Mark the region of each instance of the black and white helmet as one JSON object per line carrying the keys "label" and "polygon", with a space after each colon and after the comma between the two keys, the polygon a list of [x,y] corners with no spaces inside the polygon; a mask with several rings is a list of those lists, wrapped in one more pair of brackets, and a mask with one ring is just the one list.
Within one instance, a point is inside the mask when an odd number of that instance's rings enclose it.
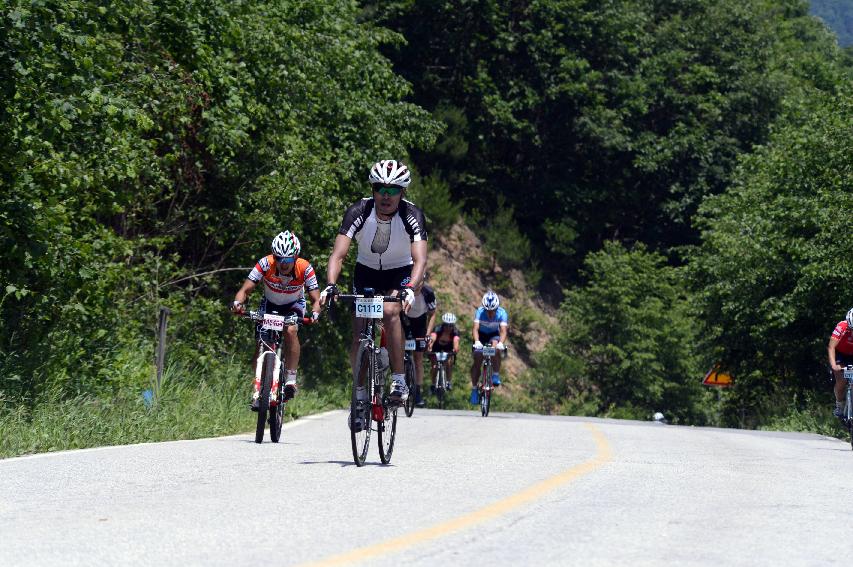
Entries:
{"label": "black and white helmet", "polygon": [[273,254],[280,257],[294,257],[299,254],[301,247],[300,243],[297,237],[289,231],[285,231],[278,234],[273,240],[271,245]]}
{"label": "black and white helmet", "polygon": [[398,186],[404,189],[408,187],[411,181],[411,175],[409,169],[401,162],[394,160],[383,160],[374,164],[370,171],[369,180],[369,184],[378,184]]}
{"label": "black and white helmet", "polygon": [[847,323],[849,327],[853,328],[853,308],[851,308],[847,313],[845,318]]}
{"label": "black and white helmet", "polygon": [[500,304],[498,296],[494,291],[490,290],[483,295],[482,301],[482,306],[489,311],[496,310]]}
{"label": "black and white helmet", "polygon": [[443,314],[442,319],[443,323],[447,324],[448,325],[455,325],[457,320],[456,316],[452,313],[448,312]]}

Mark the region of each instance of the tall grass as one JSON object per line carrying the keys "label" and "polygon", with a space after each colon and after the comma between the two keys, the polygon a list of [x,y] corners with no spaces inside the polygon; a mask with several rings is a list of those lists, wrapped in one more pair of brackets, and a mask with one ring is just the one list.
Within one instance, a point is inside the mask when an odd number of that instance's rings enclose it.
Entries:
{"label": "tall grass", "polygon": [[[174,364],[167,369],[158,396],[150,403],[146,403],[142,388],[129,387],[108,399],[84,394],[65,400],[57,396],[41,400],[33,408],[23,404],[0,406],[0,458],[34,453],[101,446],[209,437],[253,431],[257,415],[249,410],[251,383],[244,364],[231,361],[213,373],[199,378],[184,365]],[[295,400],[288,405],[286,420],[333,408],[345,407],[347,399],[342,389],[307,390],[303,387]]]}

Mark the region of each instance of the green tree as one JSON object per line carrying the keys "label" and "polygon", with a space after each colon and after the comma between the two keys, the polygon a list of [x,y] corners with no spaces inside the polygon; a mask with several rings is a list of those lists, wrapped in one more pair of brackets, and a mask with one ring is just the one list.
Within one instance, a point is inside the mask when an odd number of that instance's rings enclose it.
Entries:
{"label": "green tree", "polygon": [[602,251],[590,254],[584,263],[586,284],[569,290],[560,309],[560,332],[536,359],[535,382],[541,390],[538,395],[574,412],[586,406],[588,412],[646,418],[658,410],[679,421],[702,422],[706,417],[701,407],[701,357],[695,348],[697,336],[692,300],[687,291],[682,270],[667,266],[664,257],[640,245],[627,249],[615,242],[607,242]]}
{"label": "green tree", "polygon": [[698,223],[702,230],[702,243],[691,256],[690,269],[703,313],[704,341],[735,374],[735,389],[729,399],[728,416],[732,423],[742,409],[751,423],[761,423],[787,409],[789,401],[809,390],[826,391],[826,346],[831,330],[853,304],[850,282],[853,277],[853,265],[849,262],[853,249],[845,236],[850,228],[849,212],[853,206],[853,171],[850,160],[853,150],[853,102],[849,84],[844,95],[812,101],[813,110],[803,124],[790,123],[778,126],[768,144],[744,159],[731,190],[704,203]]}

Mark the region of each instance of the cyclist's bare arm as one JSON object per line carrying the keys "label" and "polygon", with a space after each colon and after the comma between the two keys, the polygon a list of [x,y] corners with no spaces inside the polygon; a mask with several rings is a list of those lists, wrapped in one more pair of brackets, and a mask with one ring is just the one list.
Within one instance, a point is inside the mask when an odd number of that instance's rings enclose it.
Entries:
{"label": "cyclist's bare arm", "polygon": [[459,352],[459,348],[460,338],[459,336],[455,336],[453,339],[453,350],[454,354]]}
{"label": "cyclist's bare arm", "polygon": [[[235,295],[234,301],[244,305],[248,296],[256,286],[256,282],[249,279],[246,279],[242,286]],[[236,306],[232,305],[232,310],[236,310]]]}
{"label": "cyclist's bare arm", "polygon": [[339,233],[336,237],[333,248],[328,261],[326,282],[330,284],[336,284],[344,262],[349,251],[352,239],[347,236]]}
{"label": "cyclist's bare arm", "polygon": [[429,341],[427,347],[427,352],[432,353],[433,351],[433,346],[435,343],[437,339],[437,333],[433,332],[429,334]]}
{"label": "cyclist's bare arm", "polygon": [[836,347],[840,341],[834,338],[830,338],[828,345],[828,352],[829,362],[832,369],[836,372],[840,372],[841,368],[836,361]]}
{"label": "cyclist's bare arm", "polygon": [[427,241],[423,240],[419,240],[411,243],[411,253],[413,261],[411,276],[414,292],[420,290],[423,283],[423,277],[425,272],[427,259]]}
{"label": "cyclist's bare arm", "polygon": [[508,325],[506,324],[501,324],[499,328],[499,340],[502,344],[506,344],[508,332]]}
{"label": "cyclist's bare arm", "polygon": [[308,295],[311,300],[312,304],[312,312],[317,314],[318,317],[322,309],[320,299],[320,289],[314,289],[309,291],[308,290]]}
{"label": "cyclist's bare arm", "polygon": [[427,329],[433,329],[435,323],[436,311],[432,310],[428,312],[428,322],[426,326]]}
{"label": "cyclist's bare arm", "polygon": [[472,335],[474,343],[479,342],[479,327],[480,325],[478,320],[475,320],[473,324]]}

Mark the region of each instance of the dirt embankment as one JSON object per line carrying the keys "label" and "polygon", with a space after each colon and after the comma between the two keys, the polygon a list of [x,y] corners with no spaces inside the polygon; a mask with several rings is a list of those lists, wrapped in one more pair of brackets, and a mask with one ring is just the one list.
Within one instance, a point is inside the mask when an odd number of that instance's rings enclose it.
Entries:
{"label": "dirt embankment", "polygon": [[510,355],[504,362],[503,372],[510,378],[521,375],[529,368],[532,354],[541,351],[548,342],[549,334],[557,323],[555,307],[546,304],[529,286],[521,270],[504,270],[498,265],[492,270],[491,257],[473,231],[462,223],[458,223],[440,235],[432,235],[428,257],[429,284],[435,289],[438,301],[436,323],[440,322],[442,313],[450,311],[457,315],[463,339],[462,352],[470,348],[472,318],[486,290],[492,288],[499,294],[502,306],[509,312],[509,335]]}

